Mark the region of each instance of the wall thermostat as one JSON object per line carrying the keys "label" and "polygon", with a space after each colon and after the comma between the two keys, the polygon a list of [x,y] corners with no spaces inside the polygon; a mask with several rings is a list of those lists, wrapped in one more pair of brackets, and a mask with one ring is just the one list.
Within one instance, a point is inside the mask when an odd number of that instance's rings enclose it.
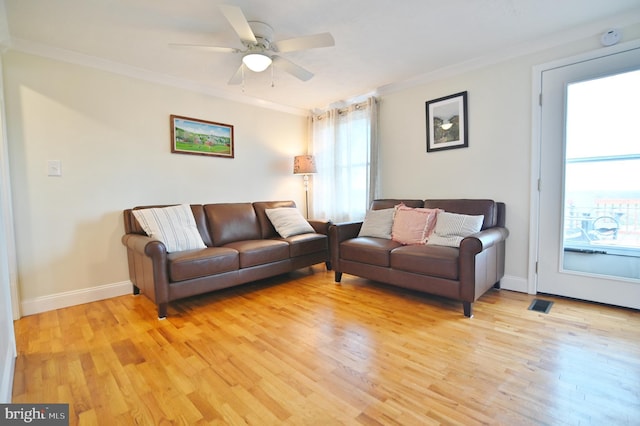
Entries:
{"label": "wall thermostat", "polygon": [[614,45],[620,41],[621,35],[619,30],[615,29],[611,29],[602,34],[601,39],[601,44],[604,46],[610,46]]}

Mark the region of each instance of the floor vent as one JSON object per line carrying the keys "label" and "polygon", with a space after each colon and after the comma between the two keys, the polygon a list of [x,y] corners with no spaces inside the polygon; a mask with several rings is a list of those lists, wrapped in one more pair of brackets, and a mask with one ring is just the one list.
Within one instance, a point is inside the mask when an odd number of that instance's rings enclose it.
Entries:
{"label": "floor vent", "polygon": [[544,300],[536,299],[534,299],[530,305],[528,309],[534,311],[538,312],[547,313],[549,312],[553,304],[553,302]]}

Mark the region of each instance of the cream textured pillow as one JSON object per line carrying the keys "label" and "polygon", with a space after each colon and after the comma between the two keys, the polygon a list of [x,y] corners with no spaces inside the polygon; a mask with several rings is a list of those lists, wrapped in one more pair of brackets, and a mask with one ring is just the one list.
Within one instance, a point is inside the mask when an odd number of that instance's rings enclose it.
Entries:
{"label": "cream textured pillow", "polygon": [[453,247],[459,247],[461,242],[464,238],[480,231],[483,223],[484,215],[465,215],[446,212],[438,214],[436,225],[433,233],[427,242],[428,245],[439,245]]}
{"label": "cream textured pillow", "polygon": [[174,252],[206,248],[198,229],[191,209],[188,204],[184,204],[176,206],[133,210],[133,214],[147,235],[152,238],[162,241],[165,245],[167,252]]}
{"label": "cream textured pillow", "polygon": [[297,208],[291,207],[280,207],[282,208],[265,209],[265,212],[276,230],[281,237],[284,238],[305,233],[314,233],[315,231],[305,218],[301,215]]}
{"label": "cream textured pillow", "polygon": [[425,244],[435,224],[438,209],[416,208],[411,208],[404,205],[395,206],[395,213],[392,228],[392,240],[400,243],[404,245],[421,244]]}
{"label": "cream textured pillow", "polygon": [[360,237],[374,237],[386,239],[391,239],[392,224],[393,224],[395,209],[390,207],[389,209],[371,210],[367,212],[360,231],[358,235]]}

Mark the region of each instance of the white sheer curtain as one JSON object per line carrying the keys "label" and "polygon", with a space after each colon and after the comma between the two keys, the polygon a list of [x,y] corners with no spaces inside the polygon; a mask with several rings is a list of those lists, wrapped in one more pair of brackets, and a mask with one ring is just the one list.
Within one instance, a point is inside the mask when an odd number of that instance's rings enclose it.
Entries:
{"label": "white sheer curtain", "polygon": [[337,222],[355,221],[363,219],[373,199],[377,197],[379,192],[378,173],[378,152],[377,129],[378,123],[377,100],[372,97],[365,101],[341,108],[331,109],[312,117],[311,142],[310,152],[316,159],[317,173],[313,177],[311,196],[311,217],[327,219]]}

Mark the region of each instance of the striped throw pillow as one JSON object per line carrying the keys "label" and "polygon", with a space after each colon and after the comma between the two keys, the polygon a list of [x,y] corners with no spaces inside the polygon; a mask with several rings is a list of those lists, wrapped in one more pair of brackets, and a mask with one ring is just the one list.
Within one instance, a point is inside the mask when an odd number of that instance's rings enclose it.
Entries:
{"label": "striped throw pillow", "polygon": [[157,239],[164,243],[166,248],[167,252],[175,252],[189,250],[202,249],[206,247],[199,232],[191,209],[188,204],[185,204],[176,206],[133,210],[133,214],[147,235],[152,238]]}
{"label": "striped throw pillow", "polygon": [[480,231],[483,223],[484,215],[467,215],[444,212],[438,213],[436,224],[433,233],[427,241],[427,245],[437,245],[453,247],[459,247],[461,242],[464,238]]}

